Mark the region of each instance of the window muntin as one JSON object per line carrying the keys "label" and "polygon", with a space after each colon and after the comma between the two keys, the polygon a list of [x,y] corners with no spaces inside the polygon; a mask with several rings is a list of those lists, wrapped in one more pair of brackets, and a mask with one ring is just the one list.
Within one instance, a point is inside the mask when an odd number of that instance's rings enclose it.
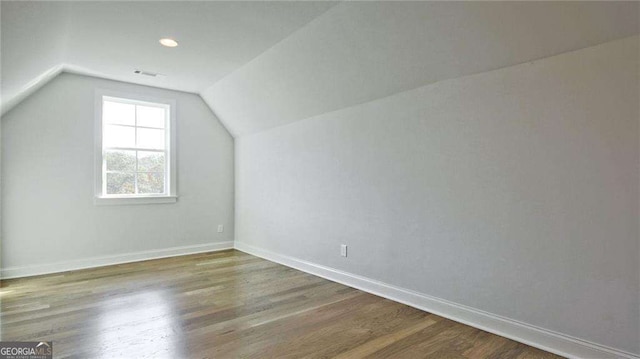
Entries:
{"label": "window muntin", "polygon": [[102,111],[101,116],[102,138],[101,197],[157,197],[170,195],[170,177],[171,154],[169,150],[171,143],[170,129],[171,119],[171,110],[170,105],[108,96],[102,96]]}

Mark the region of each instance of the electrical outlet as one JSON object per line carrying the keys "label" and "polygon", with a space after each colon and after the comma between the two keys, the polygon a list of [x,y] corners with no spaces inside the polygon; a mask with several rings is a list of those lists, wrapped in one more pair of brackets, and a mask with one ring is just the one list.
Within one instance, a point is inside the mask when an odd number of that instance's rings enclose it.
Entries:
{"label": "electrical outlet", "polygon": [[346,257],[347,257],[347,246],[346,244],[342,244],[340,250],[340,252],[341,256]]}
{"label": "electrical outlet", "polygon": [[222,233],[224,231],[224,227],[221,223],[220,225],[218,225],[217,231],[218,233]]}

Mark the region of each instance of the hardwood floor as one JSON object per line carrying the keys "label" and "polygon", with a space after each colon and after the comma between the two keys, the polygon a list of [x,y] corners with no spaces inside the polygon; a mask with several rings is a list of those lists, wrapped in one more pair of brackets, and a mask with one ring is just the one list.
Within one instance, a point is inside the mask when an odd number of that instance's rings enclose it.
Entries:
{"label": "hardwood floor", "polygon": [[560,358],[555,355],[468,326],[237,251],[231,250],[126,264],[43,276],[1,281],[1,340],[38,341],[53,341],[54,358],[65,358],[360,358]]}

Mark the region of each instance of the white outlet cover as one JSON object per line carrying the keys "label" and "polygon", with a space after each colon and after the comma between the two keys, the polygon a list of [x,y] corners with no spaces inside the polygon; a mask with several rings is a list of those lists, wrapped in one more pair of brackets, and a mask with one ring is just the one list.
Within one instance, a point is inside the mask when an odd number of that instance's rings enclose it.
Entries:
{"label": "white outlet cover", "polygon": [[346,257],[347,257],[347,245],[343,244],[341,246],[341,252],[340,250],[341,256]]}

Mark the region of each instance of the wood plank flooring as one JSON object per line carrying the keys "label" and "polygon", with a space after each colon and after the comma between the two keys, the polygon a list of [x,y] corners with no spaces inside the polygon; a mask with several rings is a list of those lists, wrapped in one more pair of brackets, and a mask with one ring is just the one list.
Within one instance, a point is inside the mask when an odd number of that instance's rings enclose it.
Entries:
{"label": "wood plank flooring", "polygon": [[2,281],[0,292],[1,306],[1,340],[38,341],[53,341],[54,358],[366,358],[560,358],[555,355],[428,313],[234,250],[125,264],[28,278]]}

